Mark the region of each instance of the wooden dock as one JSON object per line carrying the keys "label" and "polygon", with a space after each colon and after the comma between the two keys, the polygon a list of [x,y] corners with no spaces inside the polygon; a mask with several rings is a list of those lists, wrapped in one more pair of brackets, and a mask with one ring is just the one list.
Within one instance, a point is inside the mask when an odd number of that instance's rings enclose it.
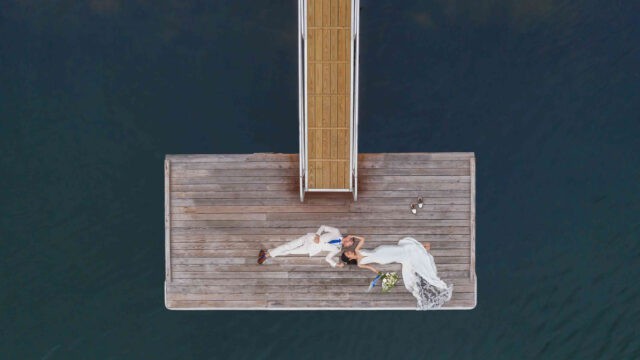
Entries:
{"label": "wooden dock", "polygon": [[[298,154],[207,155],[167,155],[165,163],[165,226],[166,266],[165,302],[168,309],[416,309],[416,301],[401,283],[390,293],[366,292],[373,273],[356,267],[331,268],[321,256],[290,256],[271,259],[264,265],[256,265],[258,249],[272,247],[316,230],[322,224],[339,228],[343,234],[355,234],[367,237],[367,248],[395,243],[405,235],[430,242],[441,279],[454,284],[453,298],[443,309],[470,309],[476,306],[475,248],[475,159],[473,153],[359,154],[359,198],[356,203],[348,193],[308,193],[304,203],[298,201]],[[411,214],[409,205],[422,195],[425,205],[416,215]],[[380,269],[400,271],[399,265],[389,265]]]}

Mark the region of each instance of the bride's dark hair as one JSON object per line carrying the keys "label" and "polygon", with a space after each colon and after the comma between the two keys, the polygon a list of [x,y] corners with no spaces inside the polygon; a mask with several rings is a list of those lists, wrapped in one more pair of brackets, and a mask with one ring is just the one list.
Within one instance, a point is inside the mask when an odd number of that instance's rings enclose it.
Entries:
{"label": "bride's dark hair", "polygon": [[344,252],[343,252],[341,256],[341,261],[348,265],[357,265],[357,260],[355,259],[351,259],[346,256]]}

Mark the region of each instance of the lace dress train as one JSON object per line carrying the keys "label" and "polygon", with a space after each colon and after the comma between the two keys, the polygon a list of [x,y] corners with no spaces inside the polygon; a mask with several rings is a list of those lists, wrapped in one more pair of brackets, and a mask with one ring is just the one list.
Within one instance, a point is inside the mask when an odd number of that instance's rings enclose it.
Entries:
{"label": "lace dress train", "polygon": [[438,277],[435,262],[432,255],[416,240],[410,237],[407,237],[400,240],[397,245],[382,245],[370,251],[364,249],[360,251],[364,256],[361,260],[362,264],[376,263],[381,264],[398,263],[402,264],[402,276],[405,287],[417,300],[417,306],[418,310],[434,309],[443,306],[446,302],[450,300],[453,292],[453,286],[444,282]]}

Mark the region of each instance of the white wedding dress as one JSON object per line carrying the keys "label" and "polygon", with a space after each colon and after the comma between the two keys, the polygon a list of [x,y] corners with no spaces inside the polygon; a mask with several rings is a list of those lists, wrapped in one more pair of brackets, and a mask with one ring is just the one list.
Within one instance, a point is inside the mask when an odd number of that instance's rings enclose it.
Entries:
{"label": "white wedding dress", "polygon": [[361,249],[360,254],[364,256],[360,259],[360,264],[370,264],[374,263],[381,264],[400,263],[402,266],[402,276],[404,284],[407,290],[412,293],[417,300],[419,310],[438,308],[451,299],[453,290],[453,286],[447,284],[438,277],[436,266],[432,255],[416,240],[410,237],[406,237],[398,241],[398,245],[381,245],[372,250]]}

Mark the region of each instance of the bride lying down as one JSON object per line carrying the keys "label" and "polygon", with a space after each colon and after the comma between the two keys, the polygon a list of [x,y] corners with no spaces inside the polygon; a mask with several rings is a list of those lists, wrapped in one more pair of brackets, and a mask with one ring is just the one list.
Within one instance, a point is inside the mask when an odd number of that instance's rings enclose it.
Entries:
{"label": "bride lying down", "polygon": [[428,251],[430,247],[429,243],[422,244],[412,237],[406,237],[398,241],[398,245],[381,245],[372,250],[362,249],[365,242],[363,237],[354,250],[348,250],[343,253],[341,258],[346,264],[355,265],[372,271],[378,275],[379,271],[371,264],[385,265],[392,263],[398,263],[402,265],[402,276],[405,287],[417,300],[418,309],[422,310],[438,308],[451,299],[453,288],[438,277],[437,270],[433,256]]}

